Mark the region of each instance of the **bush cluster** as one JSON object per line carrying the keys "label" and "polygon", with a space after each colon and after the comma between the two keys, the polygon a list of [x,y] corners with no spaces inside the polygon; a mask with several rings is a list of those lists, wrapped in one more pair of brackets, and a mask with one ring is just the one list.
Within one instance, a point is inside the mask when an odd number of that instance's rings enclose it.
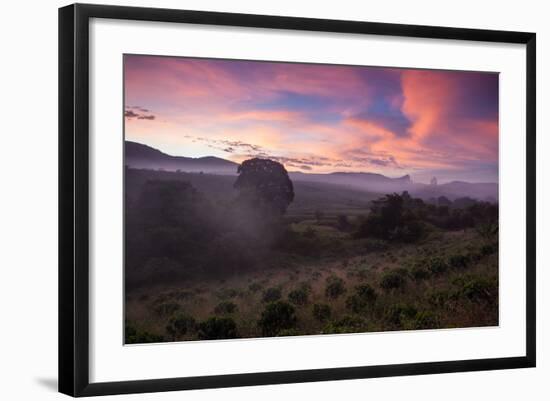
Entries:
{"label": "bush cluster", "polygon": [[269,303],[264,310],[258,323],[263,336],[277,336],[281,331],[295,328],[297,322],[297,318],[295,312],[295,308],[289,303],[281,301],[278,301],[273,303]]}
{"label": "bush cluster", "polygon": [[226,317],[211,317],[206,320],[202,322],[198,326],[198,338],[202,340],[231,339],[238,337],[236,324],[233,319]]}
{"label": "bush cluster", "polygon": [[277,287],[272,287],[263,292],[262,301],[266,303],[273,302],[277,301],[281,299],[282,295],[281,289]]}
{"label": "bush cluster", "polygon": [[372,202],[370,214],[359,222],[355,235],[356,238],[374,238],[394,242],[416,242],[424,238],[429,231],[431,225],[445,229],[455,230],[476,227],[484,239],[493,240],[498,232],[498,205],[486,202],[481,202],[468,198],[462,198],[452,201],[442,196],[426,203],[421,199],[412,197],[406,191],[400,194],[395,193],[389,194]]}
{"label": "bush cluster", "polygon": [[411,269],[410,273],[413,279],[417,281],[424,280],[430,277],[431,275],[430,270],[429,270],[425,267],[424,266],[419,264],[415,264]]}
{"label": "bush cluster", "polygon": [[181,313],[179,313],[171,317],[166,328],[166,332],[171,336],[173,340],[177,340],[179,338],[196,329],[196,322],[194,318],[188,315]]}
{"label": "bush cluster", "polygon": [[448,262],[451,267],[454,268],[458,269],[467,267],[470,262],[471,259],[469,255],[461,254],[454,254],[449,257]]}
{"label": "bush cluster", "polygon": [[329,323],[324,329],[324,333],[354,333],[367,331],[368,329],[366,320],[360,317],[356,316],[350,316],[348,315],[339,320]]}
{"label": "bush cluster", "polygon": [[321,322],[325,322],[329,320],[331,316],[331,309],[329,305],[325,304],[314,304],[313,307],[313,314],[314,318]]}
{"label": "bush cluster", "polygon": [[377,294],[375,290],[368,284],[363,284],[365,285],[360,285],[355,288],[355,293],[346,299],[346,307],[351,310],[355,313],[361,313],[365,311],[368,307],[373,305],[377,298]]}
{"label": "bush cluster", "polygon": [[161,335],[159,335],[145,331],[139,330],[128,322],[126,322],[125,327],[125,343],[128,344],[154,343],[159,342],[163,342],[165,338]]}
{"label": "bush cluster", "polygon": [[336,299],[347,291],[344,285],[344,280],[337,276],[331,274],[326,281],[325,294],[327,298]]}
{"label": "bush cluster", "polygon": [[380,287],[386,291],[403,288],[406,284],[406,280],[404,276],[398,272],[394,271],[390,271],[383,274],[380,280]]}
{"label": "bush cluster", "polygon": [[416,316],[417,312],[417,308],[409,304],[399,303],[388,307],[385,312],[385,319],[391,324],[396,326],[401,327],[405,321],[412,319]]}
{"label": "bush cluster", "polygon": [[308,302],[308,291],[304,288],[301,288],[294,290],[289,293],[288,298],[290,302],[296,305],[301,305],[299,306],[306,305]]}
{"label": "bush cluster", "polygon": [[357,238],[366,238],[370,237],[388,241],[414,242],[424,237],[428,230],[426,224],[422,221],[421,215],[418,211],[425,203],[420,199],[415,199],[411,198],[408,192],[404,192],[400,195],[396,193],[387,195],[384,197],[372,202],[370,213],[360,224],[355,234]]}
{"label": "bush cluster", "polygon": [[498,285],[496,279],[491,280],[491,279],[485,277],[474,275],[468,275],[456,278],[453,283],[458,286],[458,295],[464,297],[473,302],[481,302],[494,303],[498,298]]}
{"label": "bush cluster", "polygon": [[223,301],[218,304],[214,309],[214,313],[218,315],[222,315],[235,313],[238,309],[237,305],[233,302],[229,301]]}

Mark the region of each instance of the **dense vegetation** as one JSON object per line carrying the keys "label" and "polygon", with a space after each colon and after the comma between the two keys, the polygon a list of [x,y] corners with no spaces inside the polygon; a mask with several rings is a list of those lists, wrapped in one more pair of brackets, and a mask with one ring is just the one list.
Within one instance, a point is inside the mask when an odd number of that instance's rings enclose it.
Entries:
{"label": "dense vegetation", "polygon": [[410,196],[407,192],[375,195],[365,192],[349,201],[347,192],[318,191],[317,187],[293,184],[283,166],[270,160],[252,159],[240,165],[239,177],[126,169],[126,342],[130,343],[247,337],[483,326],[498,324],[498,205],[466,198],[452,200],[442,197],[425,201]]}

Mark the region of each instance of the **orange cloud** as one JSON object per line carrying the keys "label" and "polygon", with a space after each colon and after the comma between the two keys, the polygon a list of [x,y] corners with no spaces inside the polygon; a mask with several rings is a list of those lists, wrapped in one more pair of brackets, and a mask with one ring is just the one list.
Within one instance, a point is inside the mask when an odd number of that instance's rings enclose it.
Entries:
{"label": "orange cloud", "polygon": [[404,99],[402,107],[402,111],[412,122],[411,133],[415,138],[420,139],[435,133],[439,130],[446,129],[446,118],[449,114],[449,110],[453,107],[452,101],[456,83],[444,72],[439,72],[420,70],[407,70],[402,72],[401,79]]}

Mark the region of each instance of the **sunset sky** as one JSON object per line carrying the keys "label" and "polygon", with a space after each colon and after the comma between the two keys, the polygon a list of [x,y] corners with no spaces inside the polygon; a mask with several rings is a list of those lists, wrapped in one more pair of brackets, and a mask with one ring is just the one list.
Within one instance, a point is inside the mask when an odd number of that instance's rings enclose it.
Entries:
{"label": "sunset sky", "polygon": [[151,146],[171,155],[194,157],[215,156],[239,162],[252,157],[264,157],[279,161],[290,171],[323,173],[339,171],[374,172],[394,177],[410,174],[415,182],[428,182],[433,175],[441,182],[460,180],[475,182],[498,182],[498,74],[386,68],[263,62],[125,55],[125,138]]}

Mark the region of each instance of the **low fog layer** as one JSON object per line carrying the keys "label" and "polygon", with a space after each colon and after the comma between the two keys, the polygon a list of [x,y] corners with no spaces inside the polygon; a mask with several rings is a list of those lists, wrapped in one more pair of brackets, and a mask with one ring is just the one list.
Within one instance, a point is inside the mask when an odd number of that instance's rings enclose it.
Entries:
{"label": "low fog layer", "polygon": [[[397,178],[391,178],[380,174],[364,172],[358,173],[337,172],[326,174],[311,174],[299,172],[290,172],[289,177],[295,182],[326,184],[338,186],[343,186],[356,191],[364,191],[374,193],[387,193],[407,191],[417,197],[427,200],[443,196],[451,200],[466,197],[484,201],[497,202],[498,198],[498,183],[471,183],[460,181],[454,181],[443,184],[425,184],[413,182],[408,174]],[[193,173],[203,173],[217,175],[237,175],[238,164],[221,158],[211,156],[198,158],[181,157],[168,155],[154,148],[134,142],[126,141],[125,146],[125,163],[128,167],[154,170],[177,171]]]}

